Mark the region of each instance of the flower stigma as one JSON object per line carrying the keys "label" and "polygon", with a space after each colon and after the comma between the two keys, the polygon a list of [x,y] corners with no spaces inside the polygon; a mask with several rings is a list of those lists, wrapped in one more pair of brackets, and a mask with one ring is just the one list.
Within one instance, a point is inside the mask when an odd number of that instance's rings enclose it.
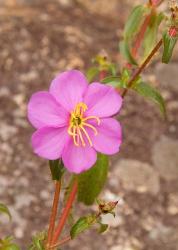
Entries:
{"label": "flower stigma", "polygon": [[71,135],[73,139],[73,141],[76,146],[81,146],[79,145],[86,146],[86,139],[91,147],[92,146],[93,146],[91,139],[85,127],[92,129],[95,135],[95,137],[98,133],[96,128],[87,121],[93,119],[95,119],[96,120],[98,125],[100,124],[100,119],[96,116],[91,116],[85,117],[84,114],[87,109],[88,108],[86,104],[82,102],[81,102],[77,104],[75,108],[71,113],[69,125],[68,130],[69,135]]}

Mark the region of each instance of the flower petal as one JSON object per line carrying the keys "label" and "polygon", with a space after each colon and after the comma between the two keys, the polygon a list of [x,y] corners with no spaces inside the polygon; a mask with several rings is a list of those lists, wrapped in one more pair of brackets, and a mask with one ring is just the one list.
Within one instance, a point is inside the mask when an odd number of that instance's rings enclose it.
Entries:
{"label": "flower petal", "polygon": [[28,118],[32,125],[36,128],[41,128],[47,126],[61,127],[66,125],[68,121],[69,117],[69,113],[66,112],[64,108],[59,105],[51,94],[46,91],[41,91],[32,95],[32,96],[28,104]]}
{"label": "flower petal", "polygon": [[99,83],[95,82],[88,86],[88,88],[84,97],[84,103],[86,103],[88,107],[88,109],[86,112],[86,116],[91,115],[101,117],[106,117],[111,116],[115,114],[120,110],[122,103],[122,98],[116,91],[113,87]]}
{"label": "flower petal", "polygon": [[31,139],[33,149],[36,154],[42,157],[50,160],[54,160],[60,158],[65,145],[67,142],[69,138],[69,136],[67,132],[67,128],[66,127],[60,128],[55,128],[45,127],[37,130],[32,136],[32,141]]}
{"label": "flower petal", "polygon": [[95,150],[87,144],[84,148],[83,146],[78,146],[74,145],[73,140],[71,139],[68,144],[65,148],[62,154],[62,159],[66,168],[71,172],[78,174],[89,169],[90,168],[94,165],[97,159],[97,155]]}
{"label": "flower petal", "polygon": [[96,135],[89,129],[88,128],[88,132],[92,141],[94,147],[96,151],[109,155],[110,155],[114,154],[118,152],[122,141],[122,130],[120,124],[116,119],[110,118],[102,118],[101,121],[100,125],[94,124],[95,123],[91,124],[97,129],[98,134]]}
{"label": "flower petal", "polygon": [[75,70],[69,70],[58,75],[52,82],[50,88],[50,93],[55,97],[58,102],[70,112],[75,108],[76,104],[83,101],[83,96],[88,84],[86,79],[84,75],[79,71]]}

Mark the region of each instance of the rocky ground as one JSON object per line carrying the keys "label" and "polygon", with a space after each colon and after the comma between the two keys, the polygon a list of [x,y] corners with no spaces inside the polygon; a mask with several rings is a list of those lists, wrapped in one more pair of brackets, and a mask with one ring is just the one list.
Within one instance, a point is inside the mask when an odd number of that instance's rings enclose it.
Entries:
{"label": "rocky ground", "polygon": [[[36,157],[32,152],[29,141],[33,130],[26,119],[26,105],[29,98],[34,91],[48,88],[49,83],[56,73],[69,68],[77,68],[84,70],[90,65],[91,59],[103,48],[111,55],[112,60],[120,60],[116,51],[122,28],[131,6],[130,1],[112,1],[98,0],[77,1],[67,0],[50,1],[0,0],[0,121],[0,201],[8,205],[13,217],[12,221],[9,225],[4,217],[0,228],[0,237],[6,233],[14,235],[23,250],[27,249],[26,245],[30,242],[31,236],[37,231],[43,230],[47,224],[52,197],[53,187],[51,183],[47,162]],[[85,233],[62,249],[99,250],[178,250],[178,125],[178,102],[177,65],[178,59],[176,52],[170,65],[164,65],[158,62],[148,69],[145,78],[149,80],[160,89],[166,101],[167,109],[167,121],[162,118],[156,106],[131,92],[126,97],[119,119],[123,126],[124,138],[120,154],[112,160],[108,182],[101,196],[107,200],[119,199],[116,219],[107,216],[104,220],[110,223],[110,230],[102,236],[97,234],[95,229]],[[80,205],[79,214],[84,215],[89,210]],[[140,2],[135,0],[134,4]]]}

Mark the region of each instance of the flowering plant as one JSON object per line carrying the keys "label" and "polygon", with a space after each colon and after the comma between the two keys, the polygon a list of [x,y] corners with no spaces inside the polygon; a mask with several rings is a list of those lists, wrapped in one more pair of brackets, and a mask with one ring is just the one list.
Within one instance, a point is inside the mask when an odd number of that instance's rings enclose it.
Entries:
{"label": "flowering plant", "polygon": [[50,160],[55,160],[61,158],[65,166],[69,171],[77,174],[87,170],[95,164],[97,157],[96,151],[101,153],[110,155],[118,152],[121,141],[121,128],[119,122],[112,118],[111,117],[119,111],[122,103],[122,98],[113,87],[104,85],[100,83],[95,82],[89,85],[84,75],[80,72],[76,70],[71,70],[58,75],[52,82],[49,91],[49,92],[42,91],[34,94],[30,100],[28,107],[28,116],[31,123],[37,130],[32,137],[32,145],[36,154]]}
{"label": "flowering plant", "polygon": [[[159,7],[163,1],[157,0],[149,0],[147,4],[136,6],[131,13],[125,25],[122,41],[119,44],[120,53],[125,59],[124,65],[120,71],[117,62],[111,62],[106,55],[100,54],[95,57],[93,66],[87,70],[86,75],[77,70],[69,70],[59,74],[56,77],[51,83],[49,91],[40,91],[32,95],[28,104],[28,118],[30,122],[36,130],[33,134],[31,139],[31,143],[34,153],[43,158],[48,159],[51,172],[52,179],[55,183],[55,191],[48,229],[34,236],[32,244],[29,246],[29,250],[56,250],[64,244],[78,236],[79,234],[95,225],[99,225],[99,232],[102,233],[108,229],[108,225],[102,223],[102,216],[109,213],[113,214],[118,201],[107,201],[97,198],[102,190],[107,179],[108,168],[109,164],[108,156],[118,153],[123,139],[121,126],[118,120],[118,113],[121,109],[124,98],[130,90],[134,91],[140,95],[153,101],[159,108],[164,117],[166,118],[166,110],[164,100],[160,92],[144,80],[141,75],[142,71],[147,67],[151,60],[161,47],[163,48],[162,57],[162,63],[168,63],[171,59],[174,48],[178,38],[178,8],[175,2],[172,2],[170,9],[171,16],[166,16],[165,13],[159,11]],[[71,211],[76,195],[78,202],[83,202],[86,206],[97,202],[97,212],[80,217],[77,221],[72,223],[68,236],[59,240],[62,232]],[[6,237],[0,240],[0,250],[19,250],[18,246],[14,244],[11,237]],[[67,186],[64,196],[64,200],[65,204],[58,222],[56,220],[61,187]],[[0,204],[0,212],[7,214],[10,218],[10,213],[6,205]],[[157,40],[159,31],[161,31],[161,39]]]}

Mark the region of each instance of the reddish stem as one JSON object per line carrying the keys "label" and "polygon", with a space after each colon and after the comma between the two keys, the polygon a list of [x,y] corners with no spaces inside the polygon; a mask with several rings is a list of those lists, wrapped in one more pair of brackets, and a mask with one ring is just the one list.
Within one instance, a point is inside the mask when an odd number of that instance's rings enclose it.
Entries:
{"label": "reddish stem", "polygon": [[50,247],[51,243],[54,230],[56,217],[57,213],[58,204],[59,200],[60,191],[61,187],[61,183],[60,181],[56,181],[55,186],[55,190],[53,202],[51,213],[49,224],[48,234],[47,241],[47,250]]}
{"label": "reddish stem", "polygon": [[52,244],[55,244],[58,239],[58,238],[60,235],[64,226],[68,216],[74,200],[77,192],[78,184],[76,180],[75,180],[72,187],[71,193],[70,193],[66,203],[66,205],[63,211],[57,227],[52,240]]}
{"label": "reddish stem", "polygon": [[133,84],[136,79],[144,69],[150,61],[155,54],[159,49],[161,46],[163,42],[162,39],[156,44],[156,45],[148,56],[138,69],[137,69],[131,78],[128,83],[128,86],[126,90],[125,88],[122,94],[122,98],[123,97],[127,94],[129,88],[132,87]]}

